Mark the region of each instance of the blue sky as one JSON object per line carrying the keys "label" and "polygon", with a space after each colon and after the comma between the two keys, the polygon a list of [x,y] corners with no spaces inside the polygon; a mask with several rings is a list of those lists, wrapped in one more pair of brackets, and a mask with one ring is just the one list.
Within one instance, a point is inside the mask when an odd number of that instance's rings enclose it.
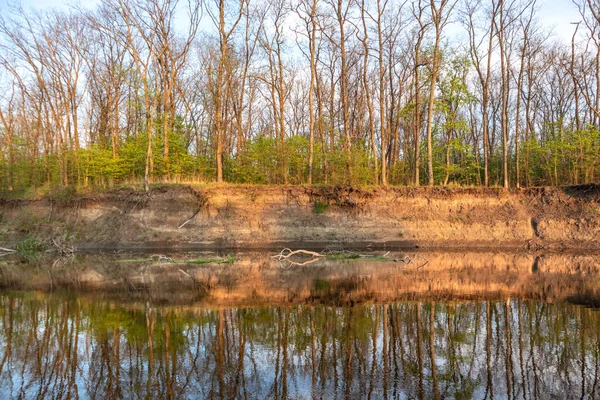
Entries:
{"label": "blue sky", "polygon": [[[571,22],[575,22],[581,20],[576,7],[571,0],[539,0],[539,8],[538,17],[545,27],[553,27],[556,36],[564,41],[570,41],[574,28]],[[25,7],[43,8],[54,7],[63,7],[69,4],[73,4],[73,0],[20,0]],[[87,6],[91,6],[99,0],[74,0],[78,3]],[[0,0],[0,6],[6,6],[12,0]]]}

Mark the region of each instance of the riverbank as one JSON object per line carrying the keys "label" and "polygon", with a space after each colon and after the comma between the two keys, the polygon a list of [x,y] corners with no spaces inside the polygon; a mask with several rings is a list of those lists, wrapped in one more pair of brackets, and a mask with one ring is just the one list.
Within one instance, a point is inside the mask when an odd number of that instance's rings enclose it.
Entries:
{"label": "riverbank", "polygon": [[320,249],[337,248],[384,249],[388,248],[541,249],[600,249],[600,185],[505,190],[494,188],[371,188],[283,186],[210,186],[197,188],[176,185],[155,187],[148,193],[126,188],[116,189],[100,194],[84,194],[65,199],[48,198],[37,200],[0,200],[0,246],[13,247],[26,238],[34,238],[49,249],[65,246],[80,251],[113,250],[208,250],[273,249],[284,247]]}

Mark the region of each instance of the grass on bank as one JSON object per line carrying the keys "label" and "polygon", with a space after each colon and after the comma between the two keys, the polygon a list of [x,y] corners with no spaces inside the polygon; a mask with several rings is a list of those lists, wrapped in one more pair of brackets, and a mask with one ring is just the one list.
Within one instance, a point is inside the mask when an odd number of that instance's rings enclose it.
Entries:
{"label": "grass on bank", "polygon": [[[128,189],[138,192],[145,192],[145,187],[140,179],[133,182],[108,185],[96,185],[82,186],[72,185],[61,187],[51,187],[44,185],[35,188],[29,188],[10,190],[0,190],[0,199],[7,200],[32,200],[47,199],[57,203],[67,203],[85,195],[102,194],[107,192]],[[272,187],[288,187],[293,186],[319,188],[336,187],[334,186],[346,187],[350,186],[355,189],[370,190],[382,187],[381,185],[357,183],[351,185],[343,184],[330,184],[318,183],[310,185],[304,184],[275,184],[218,182],[204,181],[182,181],[177,183],[171,182],[156,182],[149,185],[151,189],[175,187],[190,187],[194,189],[227,188],[249,188]],[[464,185],[451,183],[446,186],[437,185],[432,188],[458,189],[473,188],[490,189],[502,189],[502,186],[497,184],[486,187],[475,185]],[[426,188],[429,186],[421,186],[398,184],[388,184],[390,188]],[[326,211],[326,207],[315,204],[315,215]]]}

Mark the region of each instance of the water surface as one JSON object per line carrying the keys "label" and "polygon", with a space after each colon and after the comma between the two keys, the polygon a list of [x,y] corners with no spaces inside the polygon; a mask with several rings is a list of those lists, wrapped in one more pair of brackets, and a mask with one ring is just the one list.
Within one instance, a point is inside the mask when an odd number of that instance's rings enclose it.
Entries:
{"label": "water surface", "polygon": [[[562,259],[552,270],[547,261],[521,255],[482,256],[481,265],[468,267],[464,261],[472,256],[456,255],[446,266],[430,253],[428,267],[405,269],[393,263],[358,262],[328,262],[323,265],[284,270],[266,261],[264,265],[239,257],[234,265],[208,265],[194,271],[176,266],[153,264],[156,273],[128,283],[132,289],[116,294],[105,291],[92,293],[71,288],[53,292],[4,290],[0,295],[0,392],[3,398],[270,398],[285,399],[474,398],[503,399],[600,398],[600,311],[576,304],[591,298],[598,281],[594,263]],[[160,272],[178,276],[160,293]],[[585,289],[587,296],[574,296]],[[143,267],[134,267],[136,277]],[[462,268],[455,267],[462,258]]]}

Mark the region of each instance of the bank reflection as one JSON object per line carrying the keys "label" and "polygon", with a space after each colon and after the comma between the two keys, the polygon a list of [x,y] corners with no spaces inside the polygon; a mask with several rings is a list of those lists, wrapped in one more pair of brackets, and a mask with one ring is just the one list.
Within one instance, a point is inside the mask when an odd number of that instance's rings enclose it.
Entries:
{"label": "bank reflection", "polygon": [[348,307],[312,306],[200,309],[157,308],[149,304],[123,306],[99,299],[20,293],[0,297],[2,316],[0,334],[0,393],[11,398],[313,398],[508,398],[512,399],[595,398],[599,397],[600,312],[564,303],[551,304],[532,301],[508,300],[500,302],[404,302],[388,304],[371,304]]}

